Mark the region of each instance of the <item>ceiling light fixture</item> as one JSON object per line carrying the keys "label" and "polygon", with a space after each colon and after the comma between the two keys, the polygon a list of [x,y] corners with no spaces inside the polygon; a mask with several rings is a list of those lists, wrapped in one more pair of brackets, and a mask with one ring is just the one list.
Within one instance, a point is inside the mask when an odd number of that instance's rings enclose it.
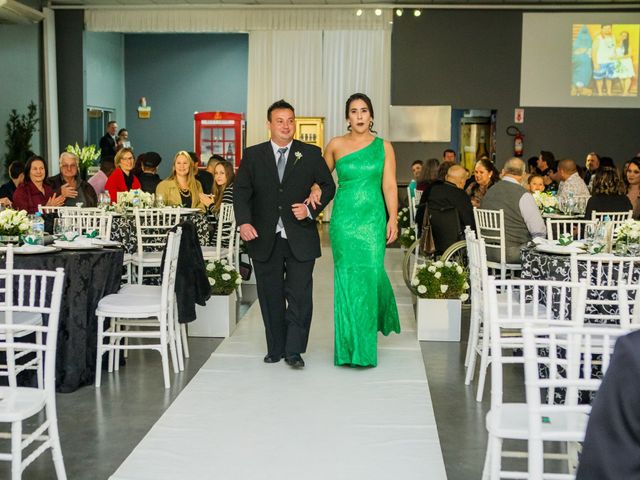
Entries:
{"label": "ceiling light fixture", "polygon": [[398,8],[397,10],[396,8],[395,14],[396,12],[396,16],[401,17],[403,14],[403,9]]}
{"label": "ceiling light fixture", "polygon": [[421,10],[417,9],[414,10],[414,15],[415,17],[419,17],[421,14]]}
{"label": "ceiling light fixture", "polygon": [[363,10],[362,9],[358,9],[356,12],[356,16],[362,16],[363,12]]}
{"label": "ceiling light fixture", "polygon": [[382,14],[382,10],[380,8],[376,8],[374,12],[376,16],[381,16]]}

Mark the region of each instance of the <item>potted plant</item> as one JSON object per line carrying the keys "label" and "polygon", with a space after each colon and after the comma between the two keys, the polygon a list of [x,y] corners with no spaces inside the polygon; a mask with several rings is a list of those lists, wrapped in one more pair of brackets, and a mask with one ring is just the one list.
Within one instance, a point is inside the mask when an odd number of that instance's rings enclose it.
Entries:
{"label": "potted plant", "polygon": [[189,335],[199,337],[229,337],[236,327],[236,300],[234,291],[242,281],[240,276],[233,266],[229,265],[226,259],[207,261],[206,271],[211,289],[212,295],[204,307],[196,304],[196,320],[188,325]]}
{"label": "potted plant", "polygon": [[416,239],[416,235],[413,228],[404,228],[401,232],[398,238],[400,245],[405,249],[409,249]]}
{"label": "potted plant", "polygon": [[419,267],[412,282],[413,290],[417,297],[417,330],[418,340],[437,341],[460,341],[461,302],[468,300],[468,273],[462,266],[455,262],[434,261]]}
{"label": "potted plant", "polygon": [[31,150],[31,141],[36,129],[38,121],[37,114],[37,108],[34,102],[31,102],[28,107],[27,114],[18,114],[16,109],[12,109],[6,127],[6,137],[5,144],[7,148],[5,159],[5,175],[9,165],[13,161],[27,162],[29,156],[33,154]]}
{"label": "potted plant", "polygon": [[20,236],[25,234],[30,229],[31,223],[27,213],[25,210],[3,209],[5,210],[0,211],[0,242],[18,244],[20,240]]}
{"label": "potted plant", "polygon": [[398,211],[398,228],[402,229],[410,227],[410,216],[408,207],[404,207]]}

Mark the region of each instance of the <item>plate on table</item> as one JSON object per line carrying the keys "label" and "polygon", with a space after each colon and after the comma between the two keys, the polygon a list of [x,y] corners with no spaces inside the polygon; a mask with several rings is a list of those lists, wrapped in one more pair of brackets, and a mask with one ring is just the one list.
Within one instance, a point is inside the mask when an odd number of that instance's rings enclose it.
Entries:
{"label": "plate on table", "polygon": [[558,219],[565,219],[569,220],[574,219],[583,219],[585,215],[574,214],[568,215],[570,214],[554,213],[543,213],[542,216],[543,218]]}
{"label": "plate on table", "polygon": [[94,244],[90,242],[79,242],[75,241],[71,242],[68,241],[56,240],[53,245],[61,249],[68,250],[84,250],[97,249],[101,249],[104,247],[101,245]]}
{"label": "plate on table", "polygon": [[55,252],[61,249],[54,246],[48,245],[45,246],[41,245],[30,245],[26,246],[22,246],[13,248],[13,253],[22,255],[33,254],[39,254],[50,253]]}
{"label": "plate on table", "polygon": [[201,212],[201,210],[197,208],[192,208],[180,207],[180,213],[183,214],[188,214],[197,213]]}
{"label": "plate on table", "polygon": [[569,255],[573,253],[581,254],[582,253],[586,253],[585,249],[581,248],[576,245],[569,245],[565,246],[554,244],[544,243],[535,246],[535,250],[539,252],[546,253],[564,255]]}
{"label": "plate on table", "polygon": [[122,243],[118,241],[112,240],[106,240],[97,238],[93,238],[92,240],[91,238],[92,245],[106,247],[121,247]]}

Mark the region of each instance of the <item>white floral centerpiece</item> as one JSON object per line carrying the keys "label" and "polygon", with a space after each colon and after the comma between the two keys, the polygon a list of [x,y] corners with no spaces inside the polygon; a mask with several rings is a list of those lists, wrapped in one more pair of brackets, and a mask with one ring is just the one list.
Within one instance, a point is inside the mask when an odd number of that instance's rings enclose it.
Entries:
{"label": "white floral centerpiece", "polygon": [[402,229],[402,228],[406,228],[410,227],[410,219],[409,210],[406,206],[398,211],[398,227]]}
{"label": "white floral centerpiece", "polygon": [[616,245],[621,244],[640,244],[640,221],[629,220],[624,223],[618,226],[615,230]]}
{"label": "white floral centerpiece", "polygon": [[241,284],[242,280],[239,273],[230,265],[228,263],[226,259],[220,259],[207,262],[206,267],[206,271],[213,295],[229,295]]}
{"label": "white floral centerpiece", "polygon": [[77,142],[73,145],[67,145],[66,152],[73,153],[79,158],[80,162],[80,167],[85,170],[94,165],[94,162],[99,159],[101,154],[101,150],[96,148],[96,145],[92,145],[81,147],[80,148]]}
{"label": "white floral centerpiece", "polygon": [[549,192],[535,192],[532,194],[537,205],[541,212],[546,213],[558,213],[558,201],[556,196]]}
{"label": "white floral centerpiece", "polygon": [[[22,235],[29,230],[31,226],[31,222],[27,213],[25,210],[3,209],[5,210],[0,211],[0,237],[3,237],[2,240],[18,240],[18,236]],[[9,237],[16,237],[14,238],[7,238]]]}
{"label": "white floral centerpiece", "polygon": [[126,192],[118,192],[117,197],[118,201],[116,207],[120,209],[132,208],[136,207],[143,208],[153,208],[155,200],[155,195],[138,189],[134,189]]}
{"label": "white floral centerpiece", "polygon": [[416,295],[421,298],[446,299],[459,299],[465,302],[469,296],[466,292],[469,288],[468,279],[468,274],[464,268],[456,262],[443,261],[437,261],[428,263],[419,267],[412,282]]}

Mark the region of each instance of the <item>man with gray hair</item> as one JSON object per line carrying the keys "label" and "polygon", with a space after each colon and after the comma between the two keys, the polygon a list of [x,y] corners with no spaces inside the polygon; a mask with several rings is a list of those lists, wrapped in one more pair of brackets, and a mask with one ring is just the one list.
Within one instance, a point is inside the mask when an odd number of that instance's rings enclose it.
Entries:
{"label": "man with gray hair", "polygon": [[[502,180],[493,185],[487,192],[481,202],[480,208],[491,210],[503,210],[504,214],[506,249],[506,263],[520,263],[520,248],[534,237],[546,237],[546,227],[533,197],[520,183],[525,172],[525,164],[520,158],[514,157],[506,161],[502,171]],[[495,249],[489,249],[487,253],[488,261],[500,261],[499,252]]]}
{"label": "man with gray hair", "polygon": [[79,159],[74,153],[64,152],[59,157],[60,173],[54,176],[49,178],[49,185],[54,189],[55,193],[65,198],[64,206],[75,206],[80,203],[85,207],[97,207],[97,196],[93,187],[87,182],[81,178],[79,170]]}

